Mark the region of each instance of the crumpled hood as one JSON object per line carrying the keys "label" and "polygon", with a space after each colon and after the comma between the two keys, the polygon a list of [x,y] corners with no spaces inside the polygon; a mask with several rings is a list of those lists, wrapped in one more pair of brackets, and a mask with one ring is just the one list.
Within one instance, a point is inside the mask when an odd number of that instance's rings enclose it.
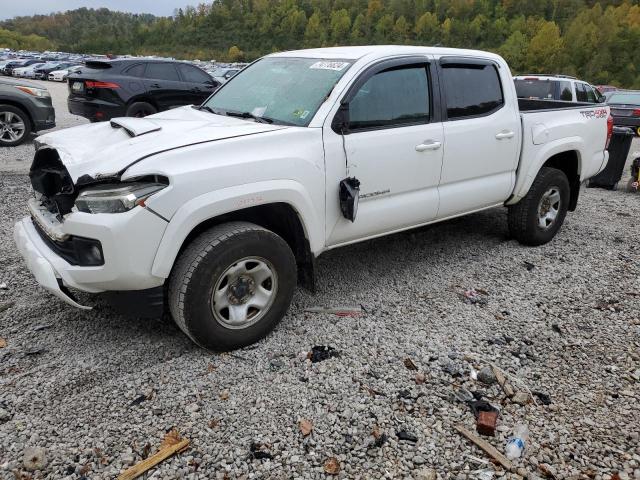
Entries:
{"label": "crumpled hood", "polygon": [[84,175],[88,175],[94,178],[114,175],[124,171],[132,164],[158,153],[190,145],[261,133],[287,128],[286,126],[266,124],[213,114],[189,106],[171,110],[143,118],[118,118],[111,121],[79,126],[45,134],[36,139],[37,147],[48,146],[57,150],[59,157],[75,183],[78,178]]}

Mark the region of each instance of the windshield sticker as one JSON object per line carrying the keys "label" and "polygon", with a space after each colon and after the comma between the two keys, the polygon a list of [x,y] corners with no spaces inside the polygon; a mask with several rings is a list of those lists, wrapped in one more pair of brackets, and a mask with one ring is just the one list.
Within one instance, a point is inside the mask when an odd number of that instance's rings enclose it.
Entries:
{"label": "windshield sticker", "polygon": [[346,68],[350,64],[348,62],[328,61],[319,61],[308,67],[311,69],[332,70],[337,71],[341,71]]}
{"label": "windshield sticker", "polygon": [[297,118],[304,119],[310,114],[310,111],[307,110],[297,109],[292,112],[292,115]]}

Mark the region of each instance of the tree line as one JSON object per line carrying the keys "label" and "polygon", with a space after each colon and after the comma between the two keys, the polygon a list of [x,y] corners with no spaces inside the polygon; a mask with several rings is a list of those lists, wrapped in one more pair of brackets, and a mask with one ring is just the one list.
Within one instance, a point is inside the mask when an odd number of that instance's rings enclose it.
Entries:
{"label": "tree line", "polygon": [[28,44],[50,45],[61,50],[85,53],[152,54],[190,59],[233,61],[248,61],[270,52],[291,49],[341,45],[392,44],[436,45],[489,50],[503,55],[515,73],[562,73],[578,76],[596,84],[608,84],[640,89],[640,67],[635,58],[640,50],[640,4],[626,0],[421,0],[216,0],[176,11],[172,17],[157,17],[83,8],[62,13],[15,18],[0,23],[0,46],[12,46],[20,36]]}

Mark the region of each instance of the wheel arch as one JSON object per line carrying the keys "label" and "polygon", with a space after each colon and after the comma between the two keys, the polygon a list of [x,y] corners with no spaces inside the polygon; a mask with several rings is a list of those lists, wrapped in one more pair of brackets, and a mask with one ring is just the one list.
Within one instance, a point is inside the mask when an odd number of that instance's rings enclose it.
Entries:
{"label": "wheel arch", "polygon": [[570,187],[570,198],[568,208],[569,211],[575,211],[577,205],[580,189],[580,167],[579,152],[575,150],[569,150],[555,154],[548,159],[547,159],[541,168],[545,167],[549,167],[557,169],[563,172],[567,177]]}
{"label": "wheel arch", "polygon": [[286,196],[282,189],[283,185],[277,184],[279,188],[261,193],[254,193],[242,198],[234,197],[216,202],[211,201],[208,195],[219,195],[220,191],[205,195],[186,203],[172,216],[156,254],[152,269],[152,274],[164,278],[168,277],[178,256],[198,234],[216,225],[231,221],[245,221],[256,224],[274,232],[283,238],[292,249],[297,262],[299,283],[310,290],[314,289],[314,269],[316,252],[322,240],[319,230],[321,225],[311,207],[310,201],[305,201],[303,192],[289,190]]}

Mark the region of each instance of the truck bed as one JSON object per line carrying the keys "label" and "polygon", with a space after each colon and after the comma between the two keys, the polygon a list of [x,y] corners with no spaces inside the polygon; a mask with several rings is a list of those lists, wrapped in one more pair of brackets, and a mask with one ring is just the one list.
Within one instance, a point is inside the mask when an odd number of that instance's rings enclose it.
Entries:
{"label": "truck bed", "polygon": [[597,104],[582,102],[574,102],[551,100],[530,99],[524,98],[518,98],[518,103],[520,112],[524,113],[533,111],[556,110],[576,108],[594,107],[602,104]]}

